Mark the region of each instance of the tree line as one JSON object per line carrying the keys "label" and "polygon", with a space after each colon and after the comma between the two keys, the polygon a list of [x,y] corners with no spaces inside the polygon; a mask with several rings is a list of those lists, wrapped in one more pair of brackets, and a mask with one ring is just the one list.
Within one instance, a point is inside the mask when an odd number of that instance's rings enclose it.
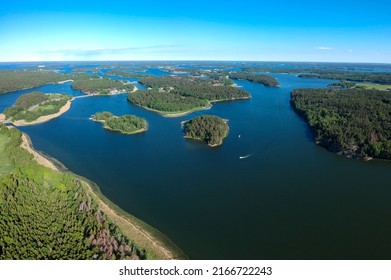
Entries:
{"label": "tree line", "polygon": [[304,116],[313,132],[316,142],[334,152],[350,156],[362,158],[366,158],[370,157],[391,160],[391,93],[386,91],[354,89],[342,90],[316,89],[297,89],[292,92],[291,97],[291,104],[297,112]]}

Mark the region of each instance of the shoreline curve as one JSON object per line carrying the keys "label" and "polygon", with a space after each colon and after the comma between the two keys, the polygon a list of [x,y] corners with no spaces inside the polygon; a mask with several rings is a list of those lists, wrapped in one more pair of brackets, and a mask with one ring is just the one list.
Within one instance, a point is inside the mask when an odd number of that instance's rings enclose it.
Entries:
{"label": "shoreline curve", "polygon": [[[187,257],[179,247],[178,247],[162,233],[140,220],[123,210],[118,206],[113,203],[101,193],[99,187],[93,182],[81,176],[75,174],[71,172],[60,162],[55,159],[42,154],[34,149],[32,142],[28,135],[22,132],[22,142],[20,146],[28,152],[33,155],[35,161],[39,164],[58,172],[68,173],[75,177],[76,180],[79,180],[86,189],[93,197],[100,208],[117,227],[121,230],[123,234],[138,245],[148,250],[152,253],[154,258],[162,260],[183,259],[187,259]],[[153,232],[160,237],[155,237],[152,232]],[[169,246],[165,246],[168,242]],[[174,248],[174,250],[169,249]]]}

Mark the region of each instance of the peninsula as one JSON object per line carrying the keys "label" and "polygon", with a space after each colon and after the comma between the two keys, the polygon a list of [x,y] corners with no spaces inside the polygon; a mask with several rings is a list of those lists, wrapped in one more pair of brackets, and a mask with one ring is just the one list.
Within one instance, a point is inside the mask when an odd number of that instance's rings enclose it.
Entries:
{"label": "peninsula", "polygon": [[126,115],[118,117],[113,115],[111,112],[99,112],[94,114],[91,118],[91,120],[96,121],[102,123],[104,128],[112,131],[119,132],[123,134],[134,134],[144,132],[148,130],[148,124],[146,120],[142,118],[138,117],[134,115]]}
{"label": "peninsula", "polygon": [[63,166],[51,162],[33,149],[27,135],[23,134],[17,129],[0,124],[0,233],[0,259],[162,259],[185,258],[182,252],[170,241],[157,231],[134,217],[122,211],[101,194],[96,186],[85,179],[70,173]]}
{"label": "peninsula", "polygon": [[170,116],[175,117],[184,115],[196,111],[210,108],[213,102],[234,100],[251,98],[247,92],[232,86],[226,86],[219,83],[219,81],[212,79],[204,79],[192,77],[182,77],[164,76],[162,77],[147,77],[139,80],[140,83],[149,88],[149,90],[143,90],[128,94],[128,100],[137,105],[149,110],[155,111],[165,116]]}
{"label": "peninsula", "polygon": [[223,139],[228,135],[229,128],[226,121],[219,117],[214,115],[202,115],[181,123],[182,125],[185,137],[186,138],[194,139],[203,141],[210,146],[213,147],[221,145],[223,143]]}
{"label": "peninsula", "polygon": [[45,94],[41,92],[34,92],[22,95],[17,100],[14,105],[4,111],[2,119],[11,123],[16,126],[21,126],[32,125],[48,121],[61,115],[70,109],[73,99],[71,96],[63,94]]}

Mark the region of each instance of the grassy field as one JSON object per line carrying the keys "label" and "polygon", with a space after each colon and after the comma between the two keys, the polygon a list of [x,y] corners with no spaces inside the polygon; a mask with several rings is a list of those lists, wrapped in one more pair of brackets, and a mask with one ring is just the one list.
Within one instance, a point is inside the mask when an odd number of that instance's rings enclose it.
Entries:
{"label": "grassy field", "polygon": [[391,90],[391,85],[386,85],[370,83],[364,83],[362,84],[358,84],[357,83],[356,88],[373,89],[386,91],[387,90]]}

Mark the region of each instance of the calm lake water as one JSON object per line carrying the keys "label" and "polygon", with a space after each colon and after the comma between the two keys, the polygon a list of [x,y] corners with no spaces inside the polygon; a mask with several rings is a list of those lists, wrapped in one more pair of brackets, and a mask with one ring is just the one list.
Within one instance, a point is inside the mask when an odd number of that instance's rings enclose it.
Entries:
{"label": "calm lake water", "polygon": [[[290,93],[294,88],[313,87],[324,87],[334,81],[315,79],[302,79],[293,75],[275,74],[281,84],[281,88],[270,88],[244,81],[236,82],[253,96],[250,100],[216,103],[212,109],[177,118],[166,118],[130,104],[126,99],[126,94],[107,97],[90,97],[75,100],[70,110],[60,117],[46,123],[20,129],[30,136],[35,147],[60,161],[72,171],[97,183],[104,195],[125,210],[158,229],[169,237],[192,259],[390,259],[391,255],[391,202],[391,164],[383,161],[361,161],[336,155],[315,144],[307,125],[292,109],[289,103]],[[230,132],[223,145],[217,148],[210,148],[198,142],[184,139],[179,122],[204,113],[215,114],[229,120]],[[146,133],[135,135],[122,135],[104,130],[101,124],[87,120],[93,113],[104,110],[110,111],[117,115],[134,114],[146,118],[149,123],[149,129]],[[81,94],[71,89],[69,83],[62,85],[49,85],[34,89],[46,92],[64,92],[75,95]],[[12,104],[20,94],[33,91],[29,90],[0,95],[0,112]],[[238,158],[248,155],[246,159]]]}

